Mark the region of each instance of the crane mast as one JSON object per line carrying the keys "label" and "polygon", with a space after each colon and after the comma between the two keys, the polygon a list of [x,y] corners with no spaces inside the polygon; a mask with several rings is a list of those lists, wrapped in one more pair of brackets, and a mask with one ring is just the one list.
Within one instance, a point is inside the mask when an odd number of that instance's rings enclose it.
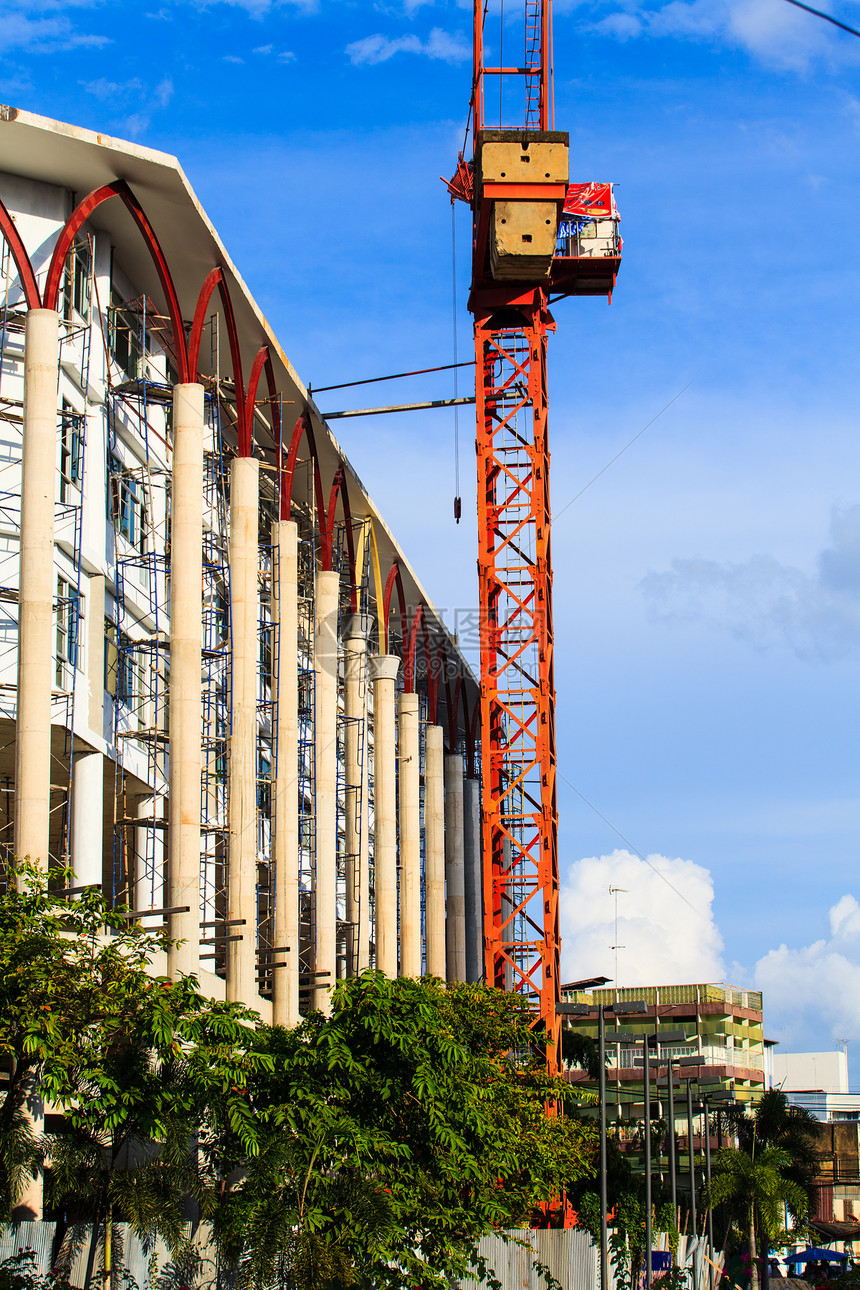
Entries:
{"label": "crane mast", "polygon": [[[567,134],[553,130],[551,0],[519,0],[521,8],[505,19],[503,1],[492,15],[489,0],[474,0],[472,161],[460,159],[448,191],[472,206],[473,256],[469,307],[474,319],[477,431],[479,579],[481,622],[481,731],[485,971],[487,983],[524,996],[545,1036],[548,1069],[558,1071],[559,919],[554,662],[548,424],[547,337],[556,327],[549,307],[551,296],[611,294],[620,262],[620,243],[611,184],[569,185]],[[505,60],[515,31],[516,55]]]}

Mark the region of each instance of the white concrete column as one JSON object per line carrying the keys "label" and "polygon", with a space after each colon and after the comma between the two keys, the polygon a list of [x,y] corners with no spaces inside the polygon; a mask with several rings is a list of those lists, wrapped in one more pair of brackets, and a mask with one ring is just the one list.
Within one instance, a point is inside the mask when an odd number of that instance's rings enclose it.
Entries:
{"label": "white concrete column", "polygon": [[336,980],[337,954],[337,739],[339,574],[335,571],[318,571],[316,575],[314,660],[315,676],[315,729],[314,733],[316,806],[315,890],[314,908],[315,914],[314,1007],[328,1015],[331,1010],[331,990]]}
{"label": "white concrete column", "polygon": [[445,805],[446,899],[446,941],[447,981],[461,982],[466,980],[465,945],[464,831],[463,788],[463,756],[450,754],[444,757]]}
{"label": "white concrete column", "polygon": [[436,725],[427,725],[425,737],[424,819],[426,973],[446,980],[444,812],[444,763],[443,728]]}
{"label": "white concrete column", "polygon": [[478,983],[485,975],[484,953],[483,906],[483,864],[480,813],[480,780],[466,777],[463,784],[464,798],[464,861],[465,953],[466,981]]}
{"label": "white concrete column", "polygon": [[418,719],[419,703],[417,694],[404,692],[399,696],[398,713],[399,740],[398,767],[400,901],[400,976],[417,978],[421,976],[422,960],[421,943],[420,800],[420,768]]}
{"label": "white concrete column", "polygon": [[104,739],[104,697],[105,693],[104,672],[105,638],[104,630],[105,612],[105,575],[98,574],[89,576],[88,585],[87,671],[89,691],[88,714],[88,724],[91,730],[100,737]]}
{"label": "white concrete column", "polygon": [[166,907],[188,910],[169,916],[170,936],[182,942],[168,950],[168,975],[199,973],[199,902],[202,716],[201,711],[203,446],[204,392],[200,383],[179,383],[173,390],[173,461],[171,491],[169,737],[168,853]]}
{"label": "white concrete column", "polygon": [[74,882],[76,886],[95,885],[101,886],[103,877],[104,765],[104,758],[101,752],[87,750],[76,754],[71,778],[71,836],[70,840],[71,866],[74,872]]}
{"label": "white concrete column", "polygon": [[257,982],[257,884],[256,735],[258,632],[258,553],[259,461],[250,457],[235,457],[231,464],[230,489],[230,585],[232,632],[232,725],[229,766],[229,845],[227,937],[242,935],[240,940],[226,942],[227,999],[256,1007],[259,993]]}
{"label": "white concrete column", "polygon": [[297,524],[293,521],[277,521],[272,528],[273,552],[273,584],[272,613],[278,647],[273,653],[272,693],[275,697],[277,717],[277,748],[274,785],[274,826],[273,857],[275,873],[275,946],[286,947],[286,952],[274,955],[275,962],[285,962],[286,966],[273,971],[273,1023],[292,1027],[299,1023],[299,955],[300,949],[299,880],[298,742],[298,601]]}
{"label": "white concrete column", "polygon": [[370,659],[370,673],[373,689],[374,733],[373,764],[374,802],[375,967],[391,978],[397,977],[398,968],[397,903],[397,860],[395,718],[395,683],[400,663],[398,656],[380,655]]}
{"label": "white concrete column", "polygon": [[345,716],[345,854],[347,945],[347,976],[356,975],[369,966],[370,940],[369,904],[368,754],[367,725],[367,640],[370,618],[356,613],[348,622],[344,640]]}
{"label": "white concrete column", "polygon": [[46,870],[49,864],[51,731],[51,695],[54,679],[53,601],[55,589],[54,558],[54,527],[59,346],[58,315],[54,310],[30,309],[26,316],[25,329],[19,595],[18,674],[15,758],[15,807],[14,850],[18,859],[27,856]]}

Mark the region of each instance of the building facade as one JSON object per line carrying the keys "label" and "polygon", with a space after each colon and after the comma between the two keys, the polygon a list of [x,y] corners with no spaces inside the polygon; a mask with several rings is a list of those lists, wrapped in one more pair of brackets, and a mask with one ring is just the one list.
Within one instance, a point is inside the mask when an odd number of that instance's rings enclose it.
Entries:
{"label": "building facade", "polygon": [[[605,1027],[607,1051],[607,1100],[611,1110],[614,1104],[618,1118],[641,1115],[643,1071],[643,1036],[652,1038],[652,1096],[665,1115],[666,1103],[665,1085],[669,1060],[683,1059],[675,1069],[677,1075],[706,1085],[709,1091],[731,1092],[738,1101],[754,1100],[765,1088],[765,1052],[761,993],[719,984],[697,984],[618,989],[572,990],[564,993],[565,1002],[588,1006],[588,1013],[565,1017],[567,1029],[598,1039],[598,1005],[607,1008]],[[590,1083],[584,1070],[568,1069],[568,1078],[577,1083]],[[643,1012],[625,1014],[622,1008],[630,1002],[645,1003]],[[676,1092],[676,1113],[679,1118],[687,1113]],[[619,1013],[611,1009],[618,1003]]]}
{"label": "building facade", "polygon": [[372,965],[394,975],[477,979],[482,973],[478,697],[475,679],[411,567],[258,309],[174,158],[0,106],[0,856],[71,869],[70,889],[98,886],[145,928],[165,928],[179,943],[156,968],[196,973],[205,992],[250,1004],[265,1018],[292,1025],[312,1006],[327,1009],[333,981]]}

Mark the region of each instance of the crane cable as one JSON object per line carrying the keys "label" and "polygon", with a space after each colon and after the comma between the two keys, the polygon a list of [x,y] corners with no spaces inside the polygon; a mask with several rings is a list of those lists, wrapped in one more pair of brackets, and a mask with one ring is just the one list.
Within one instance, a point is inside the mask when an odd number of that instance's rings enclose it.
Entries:
{"label": "crane cable", "polygon": [[[452,312],[454,363],[453,370],[454,398],[458,398],[458,345],[457,300],[456,251],[455,224],[455,200],[451,197],[452,292]],[[455,491],[453,507],[455,521],[459,525],[462,509],[460,490],[459,441],[459,408],[455,403],[454,410],[454,473]]]}
{"label": "crane cable", "polygon": [[827,21],[850,34],[860,37],[860,31],[840,21],[831,15],[818,10],[798,0],[787,0],[787,2]]}

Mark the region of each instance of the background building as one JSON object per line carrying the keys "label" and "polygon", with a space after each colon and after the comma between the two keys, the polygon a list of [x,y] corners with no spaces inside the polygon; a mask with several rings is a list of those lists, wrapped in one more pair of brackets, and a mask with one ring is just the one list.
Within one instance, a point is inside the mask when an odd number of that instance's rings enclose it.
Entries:
{"label": "background building", "polygon": [[[708,1089],[732,1091],[738,1100],[747,1101],[764,1091],[765,1069],[762,994],[719,984],[698,984],[584,991],[570,990],[563,994],[566,1002],[589,1005],[589,1014],[566,1018],[566,1030],[576,1031],[596,1041],[598,1032],[598,1006],[641,1000],[647,1005],[644,1012],[628,1015],[608,1013],[606,1023],[608,1102],[622,1108],[642,1101],[643,1052],[641,1035],[656,1036],[657,1050],[652,1049],[652,1061],[657,1057],[660,1074],[665,1079],[668,1059],[700,1057],[700,1063],[685,1062],[677,1073],[708,1081]],[[585,1072],[571,1068],[567,1074],[573,1082],[590,1083]],[[660,1035],[684,1031],[684,1041],[661,1042]],[[665,1109],[665,1095],[653,1081],[652,1097]],[[686,1113],[676,1094],[678,1118]]]}
{"label": "background building", "polygon": [[183,943],[157,968],[198,973],[204,991],[251,1004],[265,1017],[293,1025],[311,1004],[326,1009],[332,981],[373,964],[391,974],[479,978],[482,949],[476,682],[417,577],[252,299],[174,158],[4,107],[0,113],[0,763],[1,855],[72,868],[71,890],[98,885],[146,928],[164,927]]}

